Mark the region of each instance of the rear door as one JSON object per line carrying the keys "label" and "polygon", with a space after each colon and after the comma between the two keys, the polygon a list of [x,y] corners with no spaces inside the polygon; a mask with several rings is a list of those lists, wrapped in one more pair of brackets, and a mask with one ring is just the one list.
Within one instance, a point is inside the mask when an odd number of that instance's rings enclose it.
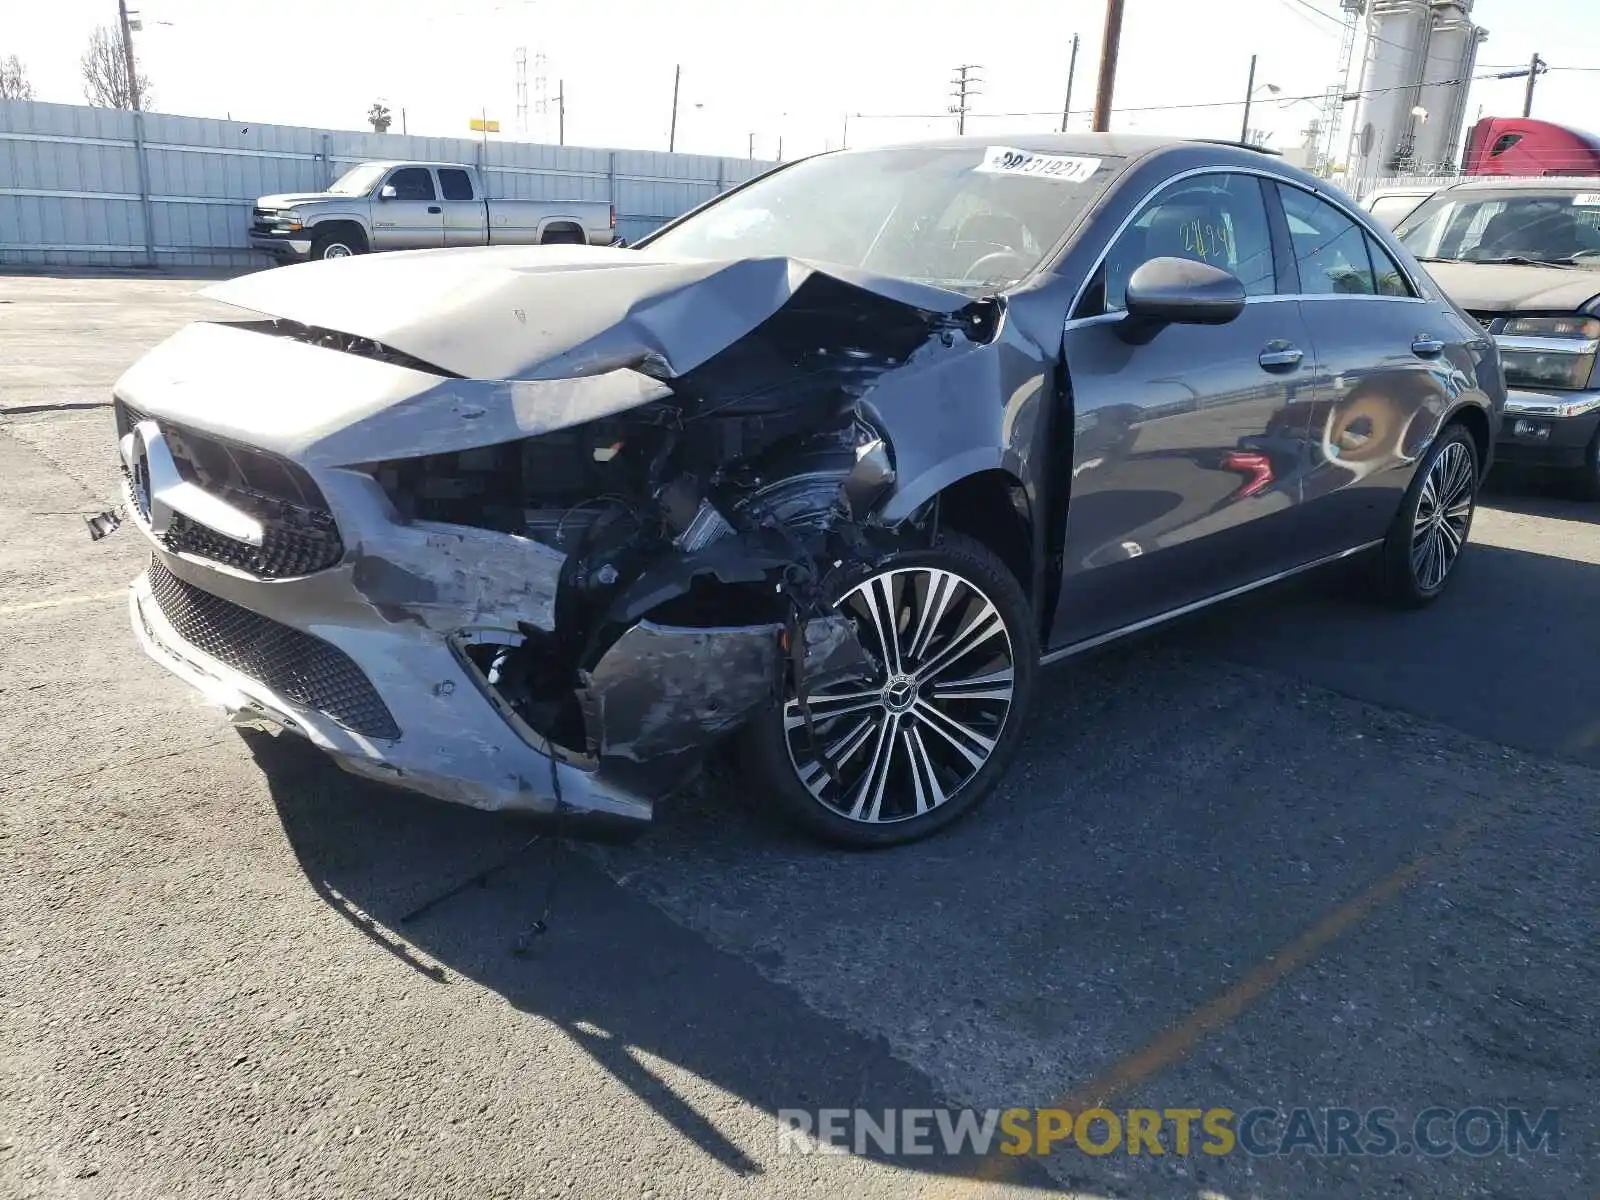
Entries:
{"label": "rear door", "polygon": [[444,244],[444,219],[431,168],[418,166],[395,168],[384,182],[395,189],[396,195],[388,201],[380,198],[373,203],[374,248],[387,250],[438,247]]}
{"label": "rear door", "polygon": [[[1084,641],[1268,576],[1304,561],[1293,527],[1307,451],[1302,401],[1308,400],[1314,359],[1298,305],[1284,286],[1286,261],[1274,251],[1264,180],[1253,174],[1219,171],[1178,179],[1153,196],[1112,245],[1066,329],[1063,345],[1076,431],[1060,602],[1051,642],[1058,646]],[[1129,345],[1118,334],[1127,279],[1144,260],[1166,256],[1194,259],[1230,270],[1243,282],[1248,298],[1241,316],[1224,326],[1168,325],[1146,345]]]}
{"label": "rear door", "polygon": [[486,207],[483,196],[475,194],[472,174],[463,168],[441,167],[437,169],[443,213],[445,245],[480,245],[487,243]]}
{"label": "rear door", "polygon": [[1383,538],[1415,466],[1455,397],[1477,388],[1469,341],[1481,340],[1481,330],[1468,330],[1447,303],[1422,299],[1409,277],[1379,240],[1343,209],[1293,184],[1277,185],[1310,338],[1316,357],[1315,400],[1309,411],[1309,467],[1305,482],[1305,534],[1322,556]]}

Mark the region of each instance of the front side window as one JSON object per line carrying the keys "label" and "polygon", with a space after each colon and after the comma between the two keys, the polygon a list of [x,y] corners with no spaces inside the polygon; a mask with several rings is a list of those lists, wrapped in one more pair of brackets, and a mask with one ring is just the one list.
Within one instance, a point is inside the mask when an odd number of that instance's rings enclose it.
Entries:
{"label": "front side window", "polygon": [[1175,257],[1208,263],[1238,276],[1248,295],[1268,295],[1275,291],[1274,265],[1267,214],[1259,179],[1251,175],[1220,173],[1176,181],[1159,192],[1113,245],[1095,289],[1102,296],[1097,312],[1123,312],[1127,282],[1138,267],[1152,258]]}
{"label": "front side window", "polygon": [[1292,253],[1298,268],[1301,293],[1309,295],[1332,294],[1376,295],[1378,290],[1364,232],[1349,216],[1317,197],[1296,187],[1279,185],[1279,190],[1290,235]]}
{"label": "front side window", "polygon": [[395,188],[397,200],[421,201],[433,201],[436,197],[431,173],[427,168],[417,167],[408,167],[396,170],[390,175],[388,183]]}

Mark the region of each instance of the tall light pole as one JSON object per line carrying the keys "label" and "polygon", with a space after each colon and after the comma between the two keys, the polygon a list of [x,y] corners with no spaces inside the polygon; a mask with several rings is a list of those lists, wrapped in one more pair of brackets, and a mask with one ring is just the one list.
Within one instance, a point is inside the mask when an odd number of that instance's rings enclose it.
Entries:
{"label": "tall light pole", "polygon": [[1526,86],[1523,113],[1524,118],[1530,118],[1536,80],[1538,75],[1547,65],[1538,53],[1535,53],[1531,59]]}
{"label": "tall light pole", "polygon": [[1066,89],[1063,107],[1061,129],[1062,134],[1067,131],[1070,113],[1070,107],[1074,83],[1076,63],[1079,47],[1079,36],[1074,34],[1072,40]]}
{"label": "tall light pole", "polygon": [[1123,17],[1124,0],[1107,0],[1106,18],[1102,42],[1100,67],[1092,129],[1097,132],[1108,132],[1109,128]]}
{"label": "tall light pole", "polygon": [[119,20],[124,53],[124,63],[126,75],[126,82],[131,108],[135,111],[141,110],[141,99],[136,69],[129,12],[126,0],[119,0]]}
{"label": "tall light pole", "polygon": [[671,121],[669,132],[669,154],[675,150],[675,136],[678,112],[679,88],[681,77],[681,63],[675,67]]}

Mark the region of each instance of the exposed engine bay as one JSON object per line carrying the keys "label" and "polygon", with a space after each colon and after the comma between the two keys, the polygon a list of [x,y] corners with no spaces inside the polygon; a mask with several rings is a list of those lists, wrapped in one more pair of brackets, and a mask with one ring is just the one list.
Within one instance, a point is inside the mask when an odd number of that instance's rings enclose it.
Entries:
{"label": "exposed engine bay", "polygon": [[[480,634],[461,649],[526,726],[560,746],[592,755],[608,750],[600,720],[583,712],[597,665],[612,645],[640,620],[678,629],[770,625],[803,642],[806,623],[826,614],[819,600],[830,568],[870,562],[892,541],[866,519],[895,478],[891,448],[856,405],[881,375],[900,366],[937,333],[977,339],[992,334],[985,305],[954,315],[927,313],[818,275],[803,285],[792,302],[746,337],[671,383],[672,396],[617,415],[518,441],[367,465],[403,518],[494,530],[530,538],[564,554],[553,631],[523,624],[515,642]],[[801,655],[798,670],[828,668]],[[728,724],[741,715],[739,704],[727,704]]]}

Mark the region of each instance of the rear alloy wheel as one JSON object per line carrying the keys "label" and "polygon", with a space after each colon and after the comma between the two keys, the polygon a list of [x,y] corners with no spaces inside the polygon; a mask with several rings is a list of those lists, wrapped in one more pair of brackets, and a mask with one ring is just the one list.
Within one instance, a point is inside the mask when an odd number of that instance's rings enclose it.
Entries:
{"label": "rear alloy wheel", "polygon": [[1476,446],[1467,430],[1458,425],[1447,426],[1419,467],[1383,546],[1381,566],[1381,587],[1386,599],[1405,607],[1421,607],[1441,595],[1468,541],[1480,479]]}
{"label": "rear alloy wheel", "polygon": [[808,721],[790,678],[781,709],[760,720],[753,734],[759,769],[774,783],[780,806],[797,825],[829,841],[854,846],[881,846],[915,840],[947,825],[971,809],[993,789],[1014,755],[1031,694],[1039,653],[1032,615],[1020,585],[1002,563],[979,542],[947,534],[934,549],[897,554],[868,576],[852,581],[833,606],[851,617],[874,664],[865,676],[825,685],[807,694]]}

